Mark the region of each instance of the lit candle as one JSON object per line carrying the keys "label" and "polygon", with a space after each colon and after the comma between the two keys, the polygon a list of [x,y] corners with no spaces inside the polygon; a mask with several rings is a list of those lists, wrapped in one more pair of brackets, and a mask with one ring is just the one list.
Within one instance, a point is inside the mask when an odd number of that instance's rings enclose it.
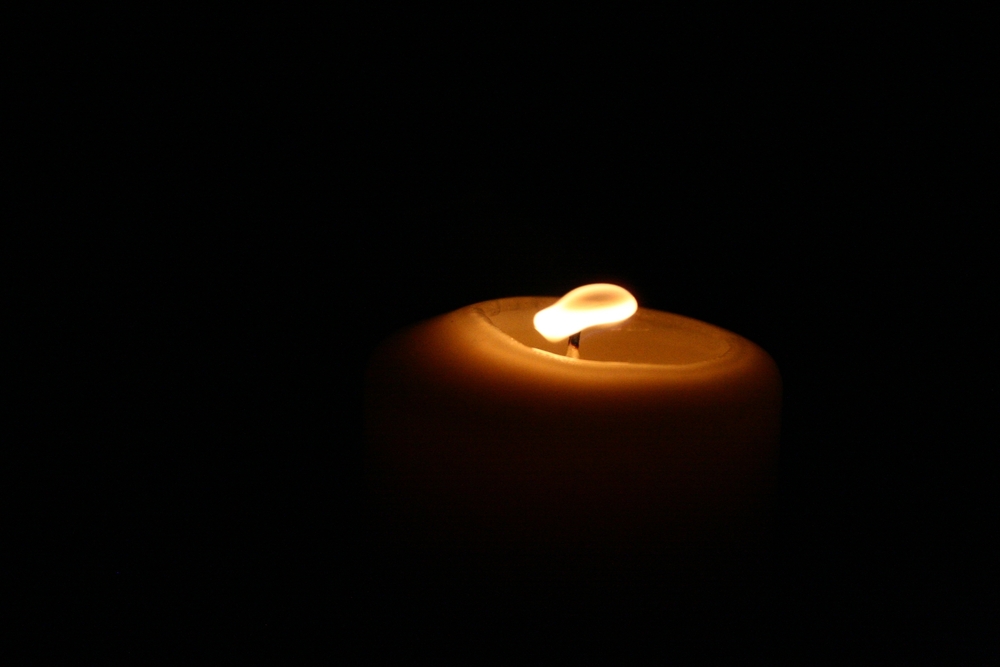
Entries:
{"label": "lit candle", "polygon": [[[600,285],[575,290],[561,300],[549,297],[506,298],[472,305],[417,325],[384,342],[369,366],[366,408],[373,483],[398,534],[425,544],[477,549],[573,552],[592,550],[652,554],[682,545],[723,543],[750,539],[761,530],[774,480],[780,420],[781,380],[772,358],[757,345],[721,328],[679,315],[636,307],[633,297],[616,286]],[[572,333],[580,330],[579,359],[567,354]],[[604,313],[589,320],[588,311]]]}

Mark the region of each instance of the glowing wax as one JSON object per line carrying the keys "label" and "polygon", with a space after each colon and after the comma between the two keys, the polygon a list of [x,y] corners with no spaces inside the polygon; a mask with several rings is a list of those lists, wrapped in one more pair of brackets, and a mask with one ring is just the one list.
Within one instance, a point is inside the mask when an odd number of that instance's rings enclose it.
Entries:
{"label": "glowing wax", "polygon": [[521,297],[478,303],[412,327],[385,342],[373,357],[368,374],[366,417],[373,488],[396,532],[418,542],[467,548],[542,551],[598,550],[631,553],[673,549],[681,545],[751,540],[766,521],[775,472],[780,420],[781,380],[772,358],[757,345],[731,332],[682,316],[643,308],[622,324],[583,332],[579,359],[565,358],[566,340],[548,341],[533,328],[533,316],[558,300],[550,297]]}

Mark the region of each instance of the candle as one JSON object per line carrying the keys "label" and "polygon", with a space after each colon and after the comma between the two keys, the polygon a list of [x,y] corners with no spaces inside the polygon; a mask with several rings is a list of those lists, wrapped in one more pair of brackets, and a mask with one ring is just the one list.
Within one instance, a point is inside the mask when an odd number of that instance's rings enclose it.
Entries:
{"label": "candle", "polygon": [[462,549],[576,553],[589,552],[663,553],[682,546],[731,543],[752,539],[766,522],[768,499],[774,482],[782,382],[772,358],[757,345],[726,330],[680,315],[640,308],[619,323],[585,329],[579,341],[579,359],[567,355],[569,328],[542,335],[535,327],[554,311],[574,308],[570,294],[561,302],[551,297],[516,297],[478,303],[420,324],[387,340],[373,355],[367,379],[366,420],[373,485],[394,534],[421,544]]}

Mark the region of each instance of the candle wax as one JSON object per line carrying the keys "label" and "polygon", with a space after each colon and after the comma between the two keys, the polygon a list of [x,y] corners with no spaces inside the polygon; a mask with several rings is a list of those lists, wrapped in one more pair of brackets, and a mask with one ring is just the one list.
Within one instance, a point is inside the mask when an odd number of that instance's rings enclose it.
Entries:
{"label": "candle wax", "polygon": [[583,331],[579,359],[565,358],[566,341],[549,342],[532,328],[533,314],[557,301],[550,297],[521,297],[479,303],[417,325],[387,340],[373,356],[368,375],[366,418],[373,487],[395,532],[415,541],[462,548],[537,551],[609,550],[619,552],[653,552],[691,545],[752,539],[766,522],[768,500],[773,487],[780,421],[781,379],[773,360],[757,345],[731,332],[687,317],[643,308],[623,324]]}

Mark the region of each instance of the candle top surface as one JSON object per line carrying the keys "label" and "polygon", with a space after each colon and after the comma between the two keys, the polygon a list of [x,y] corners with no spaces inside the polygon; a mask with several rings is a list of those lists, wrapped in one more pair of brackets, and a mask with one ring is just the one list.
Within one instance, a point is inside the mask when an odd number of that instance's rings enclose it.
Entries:
{"label": "candle top surface", "polygon": [[[580,339],[580,359],[572,362],[613,362],[672,366],[708,363],[721,359],[730,352],[735,335],[722,329],[700,321],[666,312],[641,308],[626,321],[611,325],[586,329]],[[468,307],[479,312],[487,324],[524,346],[544,355],[565,359],[567,339],[548,340],[535,329],[534,318],[539,311],[549,307],[559,299],[552,297],[517,297],[480,303]]]}
{"label": "candle top surface", "polygon": [[772,358],[753,342],[717,326],[672,313],[640,308],[629,320],[605,327],[585,329],[579,341],[579,359],[566,356],[568,340],[548,341],[534,328],[534,314],[558,301],[556,297],[514,297],[476,303],[415,325],[386,341],[374,358],[374,376],[384,373],[397,376],[404,385],[404,378],[420,378],[427,391],[474,395],[489,394],[493,400],[530,406],[549,405],[549,396],[561,396],[557,404],[571,403],[581,409],[624,410],[662,401],[665,395],[684,396],[677,404],[690,405],[717,400],[721,395],[739,395],[747,386],[780,387],[780,376]]}

